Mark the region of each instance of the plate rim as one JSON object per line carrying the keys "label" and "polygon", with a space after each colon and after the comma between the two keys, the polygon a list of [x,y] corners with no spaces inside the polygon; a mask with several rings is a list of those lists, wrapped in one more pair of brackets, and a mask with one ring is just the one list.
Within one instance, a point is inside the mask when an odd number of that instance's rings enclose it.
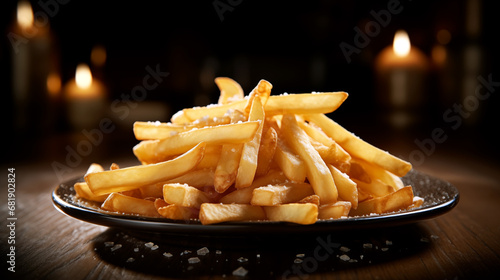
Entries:
{"label": "plate rim", "polygon": [[414,209],[375,215],[344,218],[332,220],[320,220],[310,225],[302,225],[285,222],[262,221],[246,222],[232,222],[209,225],[203,225],[197,221],[178,221],[162,218],[146,217],[124,214],[115,214],[103,212],[71,203],[62,198],[58,193],[63,186],[70,187],[77,181],[81,181],[82,177],[67,180],[59,184],[52,192],[52,201],[55,208],[67,216],[83,221],[103,226],[120,228],[135,231],[141,231],[177,235],[195,234],[210,235],[232,234],[237,233],[246,235],[250,234],[254,235],[276,233],[304,233],[346,230],[363,228],[396,226],[433,218],[450,211],[459,203],[460,193],[451,183],[413,169],[408,173],[414,176],[421,176],[444,185],[451,190],[450,198],[437,204]]}

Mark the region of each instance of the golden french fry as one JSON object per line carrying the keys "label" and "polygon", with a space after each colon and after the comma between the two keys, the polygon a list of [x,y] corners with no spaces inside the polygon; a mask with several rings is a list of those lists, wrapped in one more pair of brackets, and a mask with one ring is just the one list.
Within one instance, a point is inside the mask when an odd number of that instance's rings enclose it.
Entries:
{"label": "golden french fry", "polygon": [[108,196],[108,194],[102,195],[96,195],[92,193],[86,182],[78,182],[73,185],[77,197],[83,198],[87,200],[98,202],[104,202]]}
{"label": "golden french fry", "polygon": [[[290,114],[304,114],[327,113],[335,111],[347,97],[347,93],[343,92],[330,92],[332,93],[301,94],[272,95],[268,97],[267,102],[262,102],[267,116]],[[243,100],[221,105],[213,105],[202,107],[187,108],[180,112],[176,113],[176,118],[170,120],[174,123],[184,123],[194,121],[201,118],[206,117],[210,118],[223,116],[230,110],[236,110],[245,111],[248,105],[250,100]],[[261,99],[267,95],[259,95]]]}
{"label": "golden french fry", "polygon": [[280,137],[278,137],[277,145],[276,150],[274,156],[274,160],[281,169],[285,174],[289,180],[297,182],[304,182],[306,177],[306,169],[303,160],[294,153],[286,142]]}
{"label": "golden french fry", "polygon": [[278,184],[287,182],[287,178],[284,173],[278,170],[271,170],[265,175],[254,180],[251,186],[244,188],[235,190],[227,194],[218,200],[219,202],[227,204],[231,203],[244,204],[249,204],[252,198],[253,190],[258,187],[265,186],[271,184]]}
{"label": "golden french fry", "polygon": [[380,197],[394,192],[396,190],[390,186],[381,181],[381,180],[377,178],[372,180],[371,179],[371,183],[367,183],[353,179],[353,180],[357,185],[358,189],[362,190],[366,193],[371,195],[375,197]]}
{"label": "golden french fry", "polygon": [[271,96],[268,100],[265,107],[266,115],[270,116],[274,115],[297,114],[329,113],[334,111],[344,102],[348,95],[346,92],[325,92],[324,93],[302,94],[292,94]]}
{"label": "golden french fry", "polygon": [[[197,169],[189,172],[179,177],[168,180],[163,184],[172,183],[186,184],[196,188],[201,189],[212,186],[214,179],[214,169]],[[161,189],[164,187],[161,185]]]}
{"label": "golden french fry", "polygon": [[347,201],[338,201],[336,202],[337,203],[320,205],[318,211],[318,219],[324,220],[331,219],[337,219],[348,216],[351,208],[351,203]]}
{"label": "golden french fry", "polygon": [[304,117],[317,125],[330,137],[342,146],[351,156],[356,157],[375,164],[401,177],[405,175],[412,167],[410,163],[394,156],[364,141],[347,130],[323,114],[311,114]]}
{"label": "golden french fry", "polygon": [[135,136],[137,140],[157,140],[167,138],[182,132],[188,131],[196,128],[200,128],[208,126],[214,126],[226,124],[230,123],[230,116],[223,116],[216,118],[203,118],[191,123],[187,124],[185,123],[181,124],[167,123],[163,123],[158,121],[154,122],[146,122],[136,121],[133,126],[133,131]]}
{"label": "golden french fry", "polygon": [[290,145],[295,153],[299,155],[304,162],[306,167],[307,177],[315,192],[320,198],[321,203],[323,204],[336,202],[338,195],[337,189],[329,169],[319,154],[311,144],[307,135],[298,125],[294,115],[284,115],[282,121],[281,131],[286,140]]}
{"label": "golden french fry", "polygon": [[257,221],[266,219],[266,215],[263,209],[259,206],[255,206],[247,204],[238,204],[234,203],[230,204],[214,203],[203,203],[200,208],[199,216],[200,222],[204,225],[226,222],[237,221]]}
{"label": "golden french fry", "polygon": [[202,191],[188,185],[186,184],[171,183],[163,185],[163,197],[165,201],[169,204],[174,204],[179,206],[188,207],[199,209],[202,203],[210,202],[209,196]]}
{"label": "golden french fry", "polygon": [[404,187],[404,185],[401,179],[401,178],[382,168],[381,167],[371,163],[364,161],[365,160],[356,159],[357,162],[361,165],[368,175],[372,178],[376,178],[388,185],[394,188],[395,190],[400,189]]}
{"label": "golden french fry", "polygon": [[252,139],[260,125],[260,121],[251,121],[234,124],[230,124],[203,128],[183,132],[161,140],[150,140],[142,141],[133,148],[134,153],[141,162],[148,163],[154,163],[166,160],[172,156],[184,153],[201,142],[206,142],[207,144],[214,145],[232,143],[243,143]]}
{"label": "golden french fry", "polygon": [[189,151],[174,159],[156,164],[129,167],[116,170],[106,171],[86,174],[84,178],[92,192],[96,195],[100,195],[136,189],[142,186],[149,185],[181,176],[194,168],[203,157],[206,144],[201,142]]}
{"label": "golden french fry", "polygon": [[[223,144],[221,154],[215,170],[214,178],[213,185],[214,183],[214,188],[217,192],[222,193],[224,192],[235,182],[240,160],[241,160],[241,155],[243,148],[243,144]],[[231,122],[236,123],[245,119],[245,117],[241,111],[234,110],[231,115]]]}
{"label": "golden french fry", "polygon": [[260,122],[260,124],[252,139],[244,144],[241,154],[241,157],[238,168],[235,181],[235,187],[238,189],[247,187],[251,185],[254,179],[257,168],[258,161],[258,157],[264,122],[265,116],[262,103],[259,96],[255,96],[253,100],[250,112],[248,119],[249,122]]}
{"label": "golden french fry", "polygon": [[298,203],[312,203],[319,206],[320,204],[320,200],[319,196],[314,194],[315,195],[312,195],[305,197],[297,202]]}
{"label": "golden french fry", "polygon": [[351,209],[349,216],[357,216],[368,215],[373,213],[378,214],[386,213],[400,210],[407,209],[413,204],[413,192],[411,186],[407,186],[403,188],[382,197],[377,197],[369,199],[359,203],[357,209]]}
{"label": "golden french fry", "polygon": [[257,159],[258,159],[257,167],[256,172],[256,176],[262,176],[266,174],[270,169],[272,161],[273,160],[277,145],[277,141],[278,135],[274,128],[269,127],[266,131],[262,136]]}
{"label": "golden french fry", "polygon": [[118,193],[111,193],[101,206],[101,208],[108,211],[115,212],[130,214],[134,214],[151,217],[160,217],[156,209],[153,201],[128,196]]}
{"label": "golden french fry", "polygon": [[160,215],[166,218],[174,220],[189,220],[198,218],[199,210],[194,208],[184,207],[173,204],[168,204],[162,199],[156,199],[154,202],[155,207]]}
{"label": "golden french fry", "polygon": [[219,97],[218,104],[227,104],[244,98],[244,93],[239,83],[230,78],[226,77],[216,77],[215,82],[218,87],[220,91],[220,95]]}
{"label": "golden french fry", "polygon": [[297,202],[306,197],[315,194],[310,184],[306,183],[287,183],[285,184],[264,186],[254,189],[252,194],[252,198],[250,204],[254,205],[265,206],[272,206],[282,204]]}
{"label": "golden french fry", "polygon": [[350,163],[350,168],[348,173],[347,173],[351,179],[355,179],[366,183],[371,183],[371,178],[366,171],[362,165],[356,160],[352,159]]}
{"label": "golden french fry", "polygon": [[300,224],[312,224],[317,221],[318,213],[318,207],[316,204],[308,203],[292,203],[288,204],[284,204],[275,206],[264,206],[263,208],[269,221],[278,221],[295,223]]}
{"label": "golden french fry", "polygon": [[356,209],[358,204],[358,191],[357,184],[352,180],[344,173],[339,170],[333,165],[328,165],[329,168],[336,185],[338,192],[338,196],[343,200],[350,202],[350,207]]}
{"label": "golden french fry", "polygon": [[307,123],[303,122],[299,122],[300,127],[315,141],[311,141],[311,142],[315,148],[320,154],[326,163],[332,164],[344,173],[348,173],[350,169],[351,156],[337,143],[318,128]]}
{"label": "golden french fry", "polygon": [[267,81],[263,79],[261,80],[260,80],[257,86],[250,92],[248,100],[246,105],[244,111],[246,114],[250,114],[251,108],[253,105],[254,99],[255,97],[259,97],[260,101],[263,106],[265,106],[270,96],[272,87],[272,84]]}
{"label": "golden french fry", "polygon": [[87,174],[91,173],[100,172],[104,171],[104,167],[103,169],[102,165],[96,163],[92,163],[89,167],[86,173]]}

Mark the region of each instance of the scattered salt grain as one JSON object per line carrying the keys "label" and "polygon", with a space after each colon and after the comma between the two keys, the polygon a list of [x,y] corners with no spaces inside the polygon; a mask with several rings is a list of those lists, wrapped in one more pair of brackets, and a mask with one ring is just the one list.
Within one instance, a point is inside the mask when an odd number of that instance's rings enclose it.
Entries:
{"label": "scattered salt grain", "polygon": [[192,252],[188,250],[186,250],[184,251],[179,255],[183,256],[182,255],[190,254]]}
{"label": "scattered salt grain", "polygon": [[435,235],[431,235],[431,238],[434,239],[439,239],[439,236]]}
{"label": "scattered salt grain", "polygon": [[383,247],[385,248],[381,248],[381,251],[385,251],[383,252],[388,251],[389,248]]}
{"label": "scattered salt grain", "polygon": [[114,242],[110,241],[106,241],[108,242],[104,242],[104,245],[107,247],[113,246],[114,244]]}
{"label": "scattered salt grain", "polygon": [[373,246],[373,244],[369,243],[364,243],[363,246],[363,248],[367,249],[371,249]]}
{"label": "scattered salt grain", "polygon": [[201,262],[199,261],[201,260],[197,257],[192,257],[188,259],[188,263],[193,264]]}
{"label": "scattered salt grain", "polygon": [[197,250],[197,255],[199,255],[203,256],[209,253],[209,249],[207,247],[203,247],[203,248]]}
{"label": "scattered salt grain", "polygon": [[139,250],[139,248],[137,247],[133,249],[134,252],[138,252]]}
{"label": "scattered salt grain", "polygon": [[350,259],[350,257],[348,255],[344,254],[339,257],[339,258],[344,261],[349,261]]}
{"label": "scattered salt grain", "polygon": [[349,252],[350,250],[350,249],[344,246],[341,246],[340,249],[340,251],[345,252]]}
{"label": "scattered salt grain", "polygon": [[156,250],[160,247],[157,245],[155,245],[151,247],[151,250]]}
{"label": "scattered salt grain", "polygon": [[112,252],[121,248],[122,248],[122,245],[121,244],[117,244],[115,245],[110,249]]}
{"label": "scattered salt grain", "polygon": [[295,264],[299,264],[303,262],[303,260],[299,258],[296,258],[294,261]]}
{"label": "scattered salt grain", "polygon": [[249,260],[247,258],[241,257],[236,260],[241,263],[243,262],[247,262]]}
{"label": "scattered salt grain", "polygon": [[222,254],[222,251],[218,250],[216,250],[216,254],[218,255]]}
{"label": "scattered salt grain", "polygon": [[153,242],[149,242],[144,244],[146,246],[144,247],[151,248],[155,245],[154,244]]}
{"label": "scattered salt grain", "polygon": [[296,257],[299,258],[304,258],[305,256],[305,254],[301,253],[302,254],[297,254]]}
{"label": "scattered salt grain", "polygon": [[425,237],[423,237],[419,240],[422,242],[427,243],[429,242],[429,239]]}
{"label": "scattered salt grain", "polygon": [[247,275],[248,272],[249,271],[244,268],[240,266],[240,267],[233,271],[232,274],[232,275],[237,276],[243,277]]}
{"label": "scattered salt grain", "polygon": [[170,258],[174,255],[168,252],[164,252],[166,253],[163,253],[163,256]]}
{"label": "scattered salt grain", "polygon": [[126,262],[129,263],[136,261],[135,260],[135,259],[131,257],[127,259]]}
{"label": "scattered salt grain", "polygon": [[392,241],[386,240],[386,245],[390,246],[391,245],[393,244]]}

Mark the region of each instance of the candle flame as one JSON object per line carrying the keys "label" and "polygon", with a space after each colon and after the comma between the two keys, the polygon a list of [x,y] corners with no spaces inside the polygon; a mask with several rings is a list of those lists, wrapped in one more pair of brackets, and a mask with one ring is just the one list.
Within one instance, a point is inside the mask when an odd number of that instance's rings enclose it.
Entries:
{"label": "candle flame", "polygon": [[394,39],[393,45],[393,49],[394,51],[397,56],[404,57],[408,55],[410,51],[411,47],[411,46],[408,34],[404,30],[400,30],[396,32]]}
{"label": "candle flame", "polygon": [[92,75],[89,67],[85,64],[79,64],[76,69],[75,80],[78,87],[84,89],[90,87],[92,83]]}
{"label": "candle flame", "polygon": [[19,25],[23,28],[31,28],[34,22],[34,18],[33,11],[31,5],[28,1],[21,1],[18,3],[17,10],[17,20]]}

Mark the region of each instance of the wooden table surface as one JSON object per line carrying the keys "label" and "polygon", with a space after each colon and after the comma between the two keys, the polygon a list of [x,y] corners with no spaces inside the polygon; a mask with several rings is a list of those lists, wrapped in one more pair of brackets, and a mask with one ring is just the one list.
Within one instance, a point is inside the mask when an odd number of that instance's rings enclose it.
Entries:
{"label": "wooden table surface", "polygon": [[[495,278],[500,272],[500,182],[499,163],[485,160],[481,157],[453,150],[443,152],[439,150],[415,169],[452,183],[460,192],[460,201],[455,208],[441,216],[409,225],[366,230],[334,231],[330,233],[302,236],[284,235],[277,238],[224,238],[192,236],[161,236],[140,234],[92,224],[69,217],[56,210],[51,199],[51,193],[59,183],[50,164],[50,160],[40,160],[2,165],[2,177],[7,178],[8,168],[15,168],[16,182],[14,216],[8,216],[6,184],[2,184],[2,210],[0,216],[3,222],[1,243],[3,262],[2,275],[7,275],[9,279],[154,279],[174,278],[257,279],[481,279]],[[11,235],[15,241],[15,272],[8,271],[10,247],[7,237]],[[66,180],[84,174],[86,166],[82,165],[63,175]],[[14,221],[16,229],[5,226]]]}

